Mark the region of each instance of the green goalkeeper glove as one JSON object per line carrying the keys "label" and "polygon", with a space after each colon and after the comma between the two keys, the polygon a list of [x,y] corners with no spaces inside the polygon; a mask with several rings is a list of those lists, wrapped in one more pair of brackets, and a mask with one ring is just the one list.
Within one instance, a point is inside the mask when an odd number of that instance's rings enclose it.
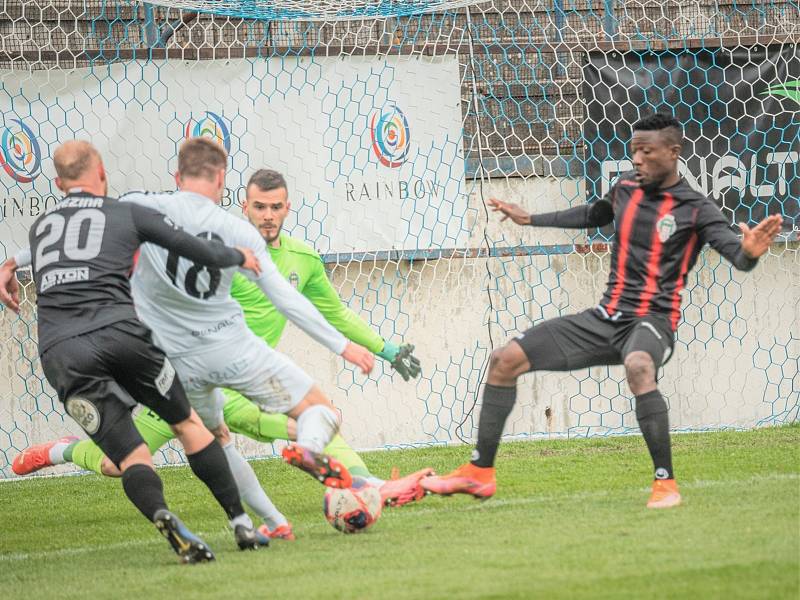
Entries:
{"label": "green goalkeeper glove", "polygon": [[399,346],[385,340],[383,350],[377,355],[389,362],[405,381],[418,377],[421,371],[419,359],[413,355],[414,345],[406,344]]}

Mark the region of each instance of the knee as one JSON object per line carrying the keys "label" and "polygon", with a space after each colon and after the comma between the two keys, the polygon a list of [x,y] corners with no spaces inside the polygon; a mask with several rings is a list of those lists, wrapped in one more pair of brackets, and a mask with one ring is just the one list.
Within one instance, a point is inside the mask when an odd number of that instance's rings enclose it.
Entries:
{"label": "knee", "polygon": [[310,406],[321,405],[333,410],[335,409],[331,401],[325,393],[317,385],[313,385],[302,401],[309,403]]}
{"label": "knee", "polygon": [[316,406],[322,406],[338,414],[332,402],[322,391],[317,385],[314,385],[300,402],[294,407],[286,413],[291,419],[296,419],[307,410]]}
{"label": "knee", "polygon": [[230,431],[226,425],[223,424],[211,430],[211,432],[220,445],[225,445],[231,442],[231,436]]}
{"label": "knee", "polygon": [[193,409],[191,409],[189,415],[183,420],[174,424],[170,424],[170,428],[176,433],[187,431],[194,427],[203,426],[202,421],[197,412]]}
{"label": "knee", "polygon": [[122,473],[118,467],[107,457],[104,456],[101,463],[101,472],[104,476],[111,477],[121,477]]}
{"label": "knee", "polygon": [[649,391],[655,387],[655,376],[656,372],[655,365],[651,356],[645,352],[637,351],[629,354],[625,357],[624,364],[626,372],[626,377],[632,392],[636,395]]}
{"label": "knee", "polygon": [[139,445],[119,463],[119,469],[123,474],[129,468],[135,465],[141,464],[153,468],[152,458],[146,445],[143,443]]}
{"label": "knee", "polygon": [[527,370],[527,360],[522,350],[510,344],[495,350],[491,353],[489,365],[489,373],[490,377],[505,380],[514,380]]}

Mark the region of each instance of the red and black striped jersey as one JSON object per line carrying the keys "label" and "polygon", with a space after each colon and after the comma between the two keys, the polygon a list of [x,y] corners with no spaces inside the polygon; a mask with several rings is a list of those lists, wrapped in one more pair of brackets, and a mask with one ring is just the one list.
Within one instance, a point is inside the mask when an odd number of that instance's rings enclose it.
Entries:
{"label": "red and black striped jersey", "polygon": [[757,259],[749,259],[741,249],[741,240],[731,228],[714,202],[693,189],[683,178],[675,185],[652,192],[642,189],[631,172],[623,174],[605,197],[593,204],[545,215],[531,215],[531,225],[558,225],[566,227],[601,227],[613,221],[615,228],[612,246],[610,272],[607,288],[599,305],[609,318],[643,316],[653,313],[666,315],[675,330],[680,316],[681,292],[685,286],[687,275],[694,265],[703,246],[707,243],[740,270],[751,270],[757,263]]}

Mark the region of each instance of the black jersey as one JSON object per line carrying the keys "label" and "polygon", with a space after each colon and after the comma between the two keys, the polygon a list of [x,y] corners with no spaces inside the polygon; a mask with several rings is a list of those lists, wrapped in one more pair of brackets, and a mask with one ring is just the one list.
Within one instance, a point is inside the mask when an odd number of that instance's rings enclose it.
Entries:
{"label": "black jersey", "polygon": [[740,270],[751,270],[758,260],[748,258],[741,249],[741,241],[728,224],[714,202],[694,190],[682,177],[676,185],[648,193],[635,181],[633,171],[622,175],[606,196],[592,205],[545,215],[532,215],[532,225],[559,225],[567,227],[600,227],[613,222],[615,226],[608,286],[598,308],[613,319],[658,313],[667,317],[674,331],[680,318],[681,295],[688,273],[696,262],[701,248],[707,243]]}
{"label": "black jersey", "polygon": [[196,262],[217,268],[225,268],[241,264],[244,258],[240,252],[216,242],[209,242],[183,232],[160,212],[138,205],[80,192],[68,195],[36,220],[30,230],[29,237],[33,274],[37,292],[40,354],[59,341],[98,329],[113,323],[136,318],[129,283],[135,251],[144,242],[150,242],[167,248]]}

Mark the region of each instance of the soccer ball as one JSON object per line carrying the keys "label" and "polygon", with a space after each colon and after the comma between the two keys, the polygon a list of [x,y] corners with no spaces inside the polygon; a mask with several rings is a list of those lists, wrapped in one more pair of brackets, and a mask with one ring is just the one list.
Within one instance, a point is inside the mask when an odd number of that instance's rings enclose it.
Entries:
{"label": "soccer ball", "polygon": [[323,509],[326,519],[336,529],[344,533],[356,533],[364,531],[372,525],[380,517],[382,506],[381,496],[377,488],[373,486],[361,477],[354,477],[352,487],[347,489],[327,488],[324,498]]}

